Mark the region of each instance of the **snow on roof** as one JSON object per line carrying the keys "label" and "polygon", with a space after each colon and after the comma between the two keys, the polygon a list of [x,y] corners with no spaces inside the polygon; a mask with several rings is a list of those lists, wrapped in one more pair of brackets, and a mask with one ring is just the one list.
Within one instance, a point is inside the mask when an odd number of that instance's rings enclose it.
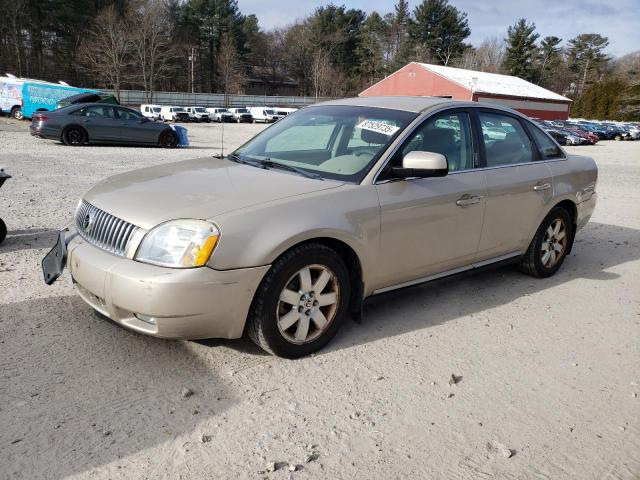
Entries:
{"label": "snow on roof", "polygon": [[505,75],[463,69],[422,63],[416,63],[422,67],[462,86],[469,89],[473,87],[473,92],[509,96],[566,101],[572,100],[517,77]]}

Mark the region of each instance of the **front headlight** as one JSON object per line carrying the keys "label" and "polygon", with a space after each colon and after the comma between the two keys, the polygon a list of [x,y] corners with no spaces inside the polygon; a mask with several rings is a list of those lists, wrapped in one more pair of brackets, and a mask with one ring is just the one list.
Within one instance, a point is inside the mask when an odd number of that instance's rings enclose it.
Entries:
{"label": "front headlight", "polygon": [[219,230],[214,224],[200,220],[183,219],[168,222],[158,225],[147,233],[143,239],[134,258],[141,262],[162,266],[176,268],[186,268],[199,267],[206,264],[219,240],[220,234]]}

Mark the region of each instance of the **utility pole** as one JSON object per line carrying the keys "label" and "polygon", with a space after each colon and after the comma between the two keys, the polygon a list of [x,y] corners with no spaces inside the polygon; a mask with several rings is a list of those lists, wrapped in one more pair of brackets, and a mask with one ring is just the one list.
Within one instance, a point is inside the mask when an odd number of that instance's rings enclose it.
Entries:
{"label": "utility pole", "polygon": [[191,47],[191,54],[189,57],[190,64],[191,70],[191,94],[195,93],[194,72],[195,51],[195,47]]}

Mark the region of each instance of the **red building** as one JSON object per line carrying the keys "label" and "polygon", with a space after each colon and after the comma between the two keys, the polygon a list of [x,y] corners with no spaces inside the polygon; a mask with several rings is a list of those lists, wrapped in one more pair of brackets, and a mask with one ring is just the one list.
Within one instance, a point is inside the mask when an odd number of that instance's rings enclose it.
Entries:
{"label": "red building", "polygon": [[470,100],[497,104],[511,108],[531,117],[552,120],[560,119],[565,120],[569,117],[571,100],[565,97],[533,84],[517,77],[414,62],[412,62],[360,93],[360,96],[428,96],[447,97],[459,100]]}

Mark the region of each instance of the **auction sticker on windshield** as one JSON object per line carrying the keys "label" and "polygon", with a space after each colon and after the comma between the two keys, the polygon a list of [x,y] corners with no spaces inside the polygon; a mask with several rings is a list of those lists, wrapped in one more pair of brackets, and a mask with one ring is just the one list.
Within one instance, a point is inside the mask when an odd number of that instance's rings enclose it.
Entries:
{"label": "auction sticker on windshield", "polygon": [[380,121],[369,120],[365,120],[356,127],[358,128],[373,131],[379,133],[390,136],[396,133],[400,128],[396,126],[387,124]]}

